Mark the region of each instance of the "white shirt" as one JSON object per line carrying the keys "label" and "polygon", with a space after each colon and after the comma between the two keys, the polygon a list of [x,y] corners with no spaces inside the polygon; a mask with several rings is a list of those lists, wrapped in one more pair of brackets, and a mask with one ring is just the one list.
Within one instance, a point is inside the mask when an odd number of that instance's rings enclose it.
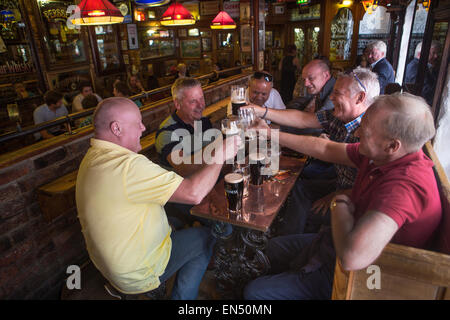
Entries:
{"label": "white shirt", "polygon": [[[286,109],[286,107],[279,93],[276,89],[272,88],[270,92],[269,97],[266,101],[262,106],[262,107],[266,107],[274,109]],[[246,100],[249,101],[249,90],[247,87],[246,94]]]}

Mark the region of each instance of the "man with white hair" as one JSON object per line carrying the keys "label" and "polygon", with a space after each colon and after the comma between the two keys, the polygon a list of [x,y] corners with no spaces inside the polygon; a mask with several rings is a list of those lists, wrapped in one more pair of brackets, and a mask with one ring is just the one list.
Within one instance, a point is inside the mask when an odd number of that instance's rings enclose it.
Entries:
{"label": "man with white hair", "polygon": [[[281,132],[279,138],[282,145],[323,160],[358,168],[358,175],[350,196],[342,194],[335,196],[330,206],[332,223],[330,228],[323,230],[318,235],[304,234],[273,238],[269,241],[266,252],[271,263],[273,274],[258,278],[249,283],[245,289],[244,295],[246,299],[331,299],[333,278],[336,256],[345,270],[359,270],[365,268],[374,262],[389,242],[419,248],[427,248],[440,222],[442,214],[439,192],[433,170],[433,163],[420,148],[435,135],[433,117],[426,103],[422,98],[407,94],[380,95],[366,112],[357,133],[360,139],[360,143],[351,144],[339,143],[315,137],[295,135]],[[264,122],[260,121],[259,125],[268,128]]]}
{"label": "man with white hair", "polygon": [[[364,114],[374,100],[379,94],[379,85],[376,74],[365,68],[357,68],[348,74],[341,74],[336,81],[330,99],[334,105],[334,110],[325,110],[312,113],[292,109],[284,110],[270,110],[265,114],[267,118],[278,124],[301,128],[323,128],[327,139],[333,141],[351,143],[358,142],[358,138],[354,134],[359,125]],[[356,169],[347,166],[333,165],[337,175],[337,180],[327,174],[311,174],[310,172],[316,170],[317,166],[313,161],[303,169],[307,174],[303,173],[291,192],[291,200],[286,207],[284,221],[279,230],[280,234],[296,234],[305,232],[306,222],[310,223],[308,232],[316,232],[318,227],[329,220],[327,209],[332,198],[336,192],[341,192],[352,188],[356,175]],[[263,108],[255,107],[256,114],[260,116],[265,112]]]}
{"label": "man with white hair", "polygon": [[[437,63],[439,59],[439,54],[441,46],[439,41],[433,40],[430,48],[425,75],[422,92],[422,97],[424,97],[428,104],[432,105],[437,78],[438,74],[437,69],[438,68]],[[405,78],[404,82],[407,84],[415,84],[417,76],[422,46],[422,42],[419,42],[415,50],[414,59],[409,62],[406,68],[405,74]]]}
{"label": "man with white hair", "polygon": [[395,82],[394,70],[389,62],[385,57],[387,48],[386,44],[382,41],[378,40],[372,42],[368,44],[367,49],[367,59],[371,66],[373,72],[377,73],[380,86],[380,94],[384,94],[384,90],[387,84]]}
{"label": "man with white hair", "polygon": [[205,197],[214,186],[225,160],[236,156],[239,137],[226,140],[228,144],[217,150],[211,165],[206,166],[188,177],[184,178],[155,164],[137,152],[141,150],[140,139],[142,133],[145,129],[139,109],[133,101],[123,97],[113,97],[101,101],[94,114],[95,138],[91,138],[91,146],[82,161],[78,173],[76,187],[76,201],[79,219],[89,255],[95,266],[114,287],[124,294],[137,294],[152,291],[178,271],[172,294],[172,299],[196,299],[200,283],[210,260],[215,239],[210,236],[210,230],[206,228],[192,228],[175,231],[170,228],[163,205],[168,201],[180,203],[197,204]]}

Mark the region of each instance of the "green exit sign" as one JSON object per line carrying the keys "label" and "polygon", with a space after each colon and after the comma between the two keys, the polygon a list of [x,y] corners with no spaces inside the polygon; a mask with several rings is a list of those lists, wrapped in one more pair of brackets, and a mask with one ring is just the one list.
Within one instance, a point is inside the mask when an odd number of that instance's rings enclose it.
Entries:
{"label": "green exit sign", "polygon": [[310,0],[297,0],[297,4],[304,5],[311,3],[310,2]]}

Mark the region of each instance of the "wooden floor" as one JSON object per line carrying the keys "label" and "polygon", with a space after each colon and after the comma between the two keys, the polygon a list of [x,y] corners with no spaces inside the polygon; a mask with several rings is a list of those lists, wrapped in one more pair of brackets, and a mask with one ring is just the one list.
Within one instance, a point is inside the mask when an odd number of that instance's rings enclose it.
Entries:
{"label": "wooden floor", "polygon": [[[118,300],[118,299],[108,294],[104,287],[106,281],[92,263],[88,263],[82,270],[81,279],[81,290],[76,289],[70,290],[64,286],[62,291],[61,298],[63,300]],[[219,300],[220,296],[216,289],[216,285],[213,271],[207,270],[200,286],[198,300]],[[137,298],[140,300],[150,300],[146,296],[142,295]]]}

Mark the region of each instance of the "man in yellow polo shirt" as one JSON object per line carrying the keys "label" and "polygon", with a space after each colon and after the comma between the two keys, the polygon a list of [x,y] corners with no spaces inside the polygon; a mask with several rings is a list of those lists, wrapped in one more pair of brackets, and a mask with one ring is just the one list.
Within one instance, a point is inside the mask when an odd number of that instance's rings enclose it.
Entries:
{"label": "man in yellow polo shirt", "polygon": [[145,128],[139,109],[132,101],[126,98],[107,98],[99,104],[94,114],[95,138],[91,139],[91,146],[80,165],[76,187],[76,199],[78,214],[89,255],[94,264],[116,289],[125,294],[135,294],[147,292],[155,289],[178,270],[177,279],[172,292],[172,299],[196,299],[198,292],[198,288],[211,257],[214,241],[208,228],[191,228],[173,232],[170,227],[163,207],[167,201],[182,203],[197,204],[207,195],[214,185],[225,160],[235,156],[239,142],[239,138],[223,142],[215,156],[214,163],[184,179],[175,173],[164,169],[153,163],[144,156],[137,153],[141,148],[140,137]]}

